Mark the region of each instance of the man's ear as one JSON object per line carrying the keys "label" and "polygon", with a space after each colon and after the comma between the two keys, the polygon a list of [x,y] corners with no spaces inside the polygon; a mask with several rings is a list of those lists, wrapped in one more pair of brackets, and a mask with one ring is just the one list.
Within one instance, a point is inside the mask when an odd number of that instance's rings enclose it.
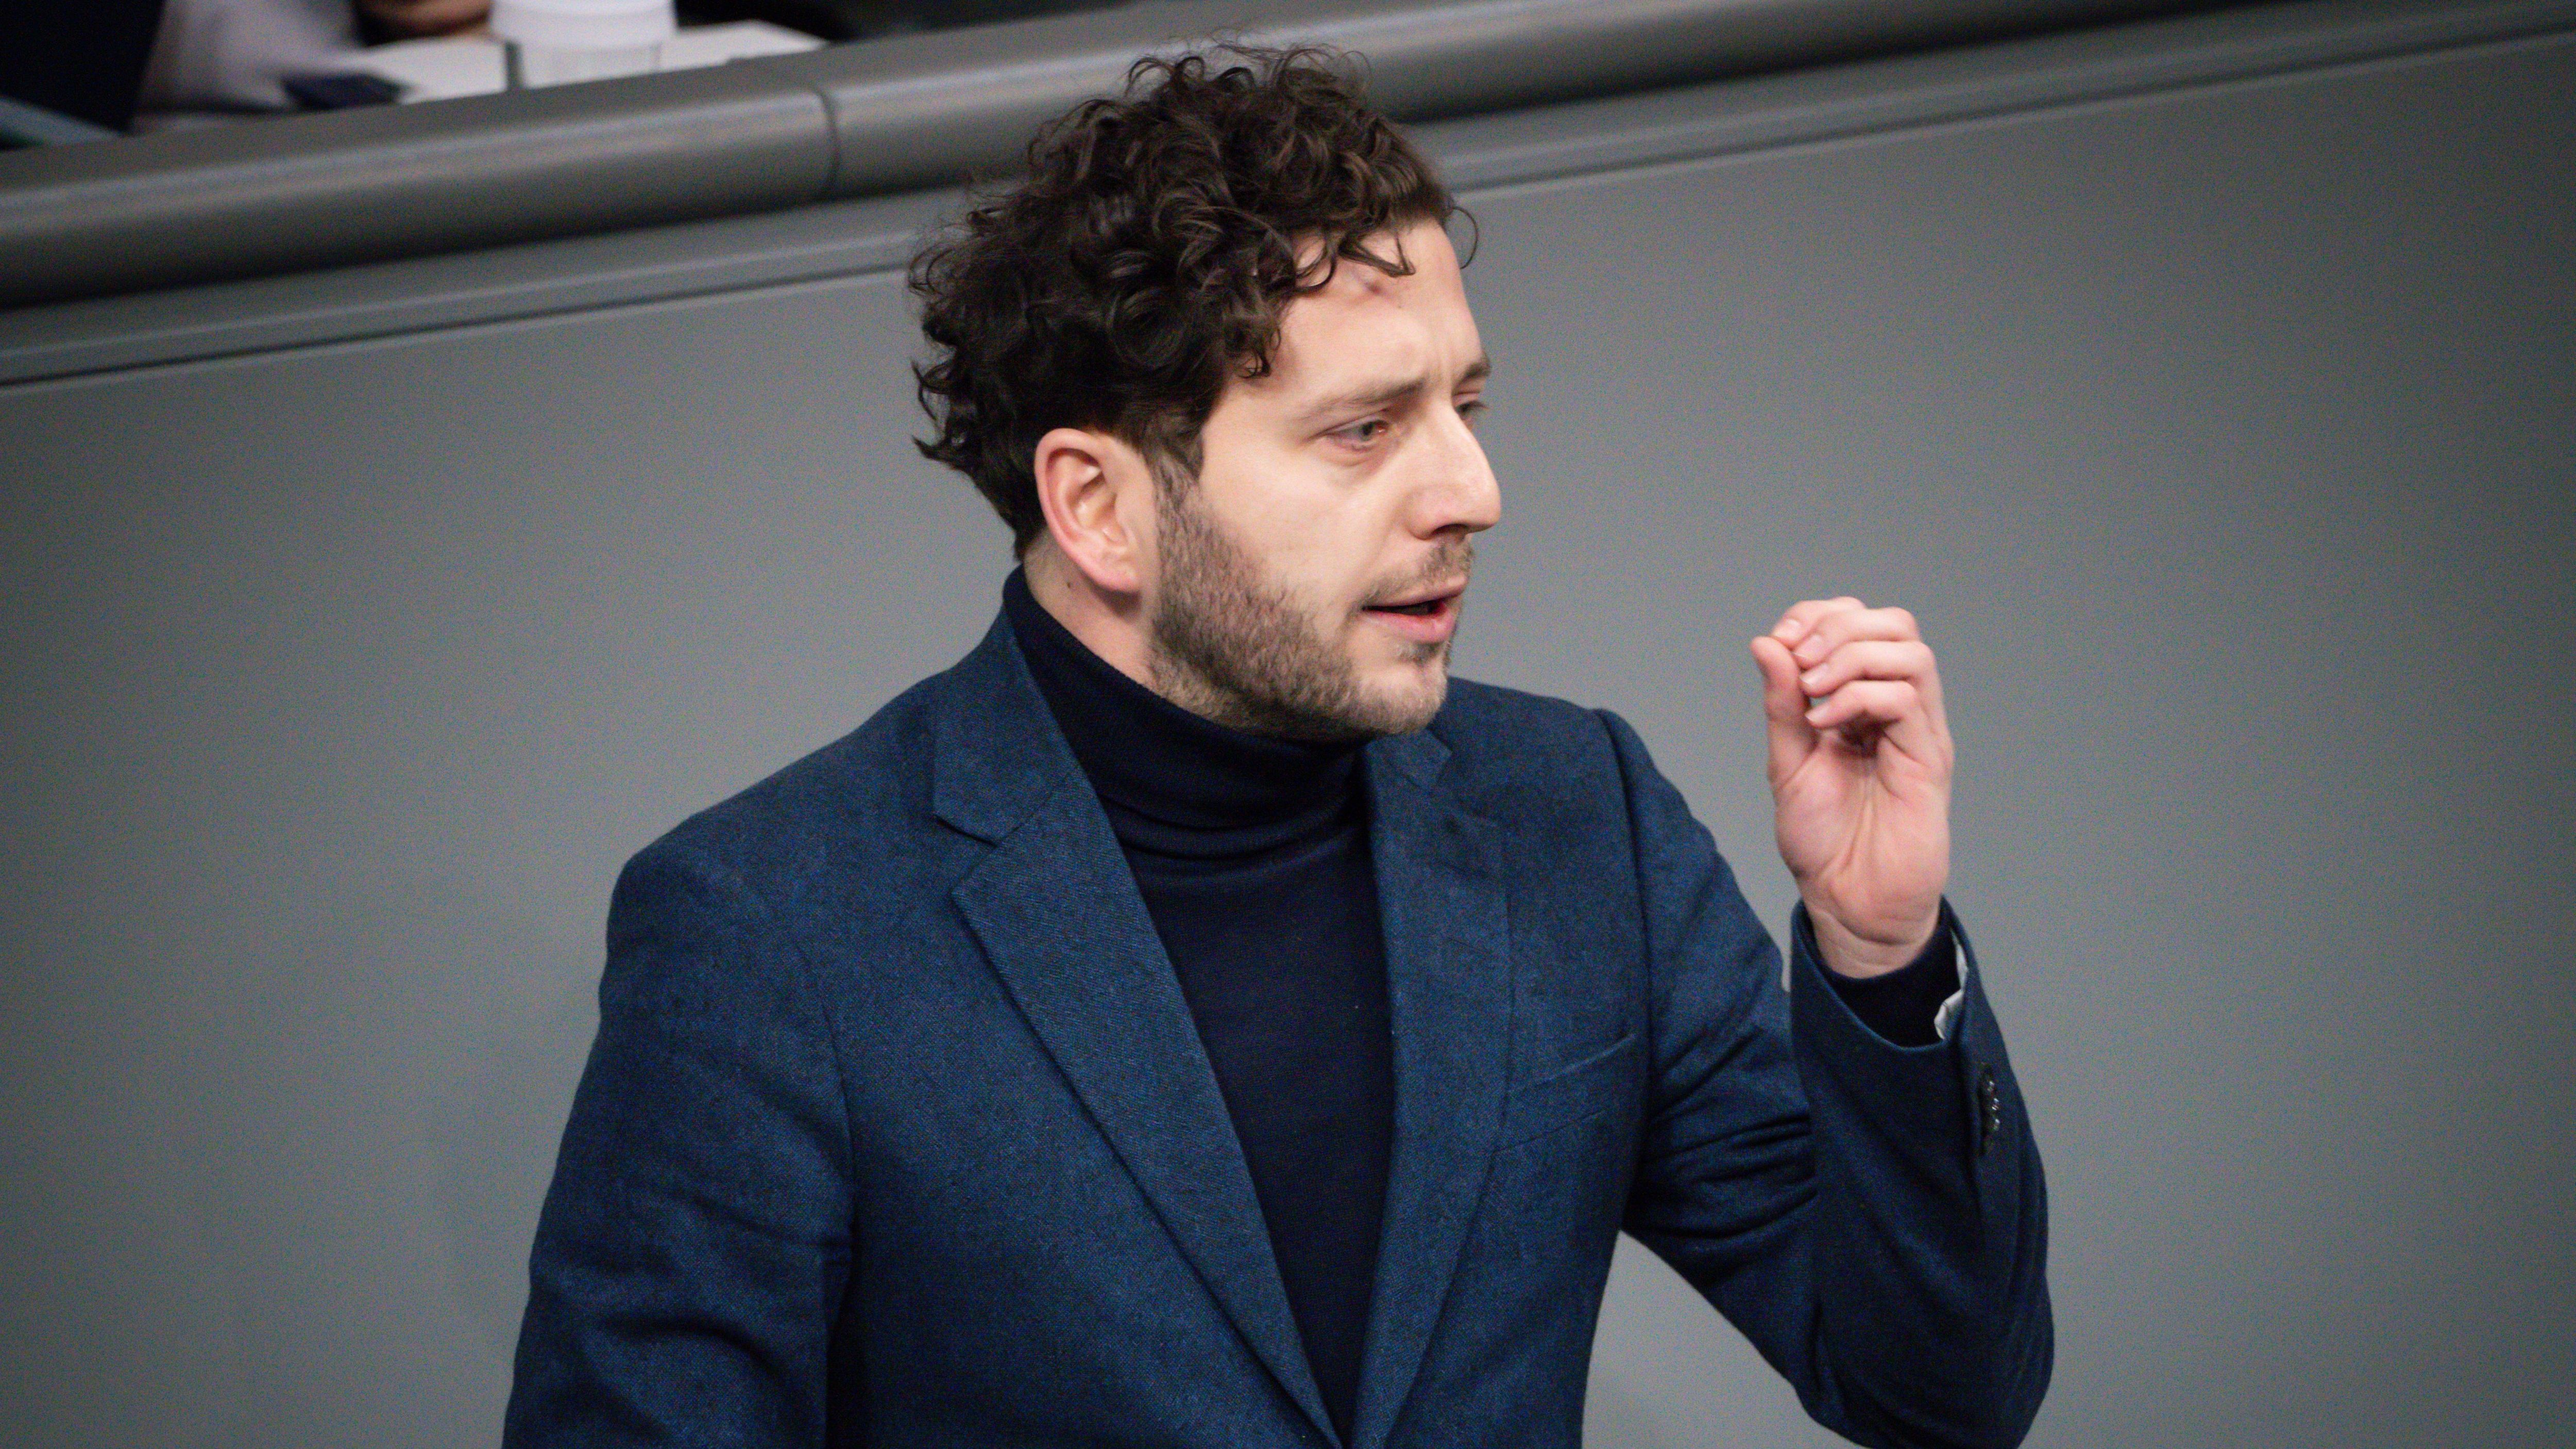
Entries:
{"label": "man's ear", "polygon": [[1090,429],[1059,427],[1039,438],[1032,459],[1037,498],[1056,549],[1098,590],[1112,595],[1141,593],[1152,570],[1152,479],[1141,454],[1118,438]]}

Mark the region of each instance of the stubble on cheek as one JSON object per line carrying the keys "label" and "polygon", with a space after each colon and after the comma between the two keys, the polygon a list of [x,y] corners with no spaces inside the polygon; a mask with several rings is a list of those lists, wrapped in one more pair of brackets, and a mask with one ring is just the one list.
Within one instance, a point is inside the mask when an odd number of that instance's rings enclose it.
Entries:
{"label": "stubble on cheek", "polygon": [[[1346,741],[1408,731],[1426,723],[1445,692],[1445,674],[1435,675],[1425,698],[1373,699],[1361,688],[1353,637],[1364,621],[1351,609],[1321,628],[1314,612],[1262,578],[1256,565],[1193,500],[1185,484],[1158,495],[1158,529],[1163,560],[1162,589],[1149,629],[1148,667],[1156,692],[1203,716],[1246,731],[1306,739]],[[1447,643],[1407,643],[1399,658],[1417,668],[1445,656]]]}

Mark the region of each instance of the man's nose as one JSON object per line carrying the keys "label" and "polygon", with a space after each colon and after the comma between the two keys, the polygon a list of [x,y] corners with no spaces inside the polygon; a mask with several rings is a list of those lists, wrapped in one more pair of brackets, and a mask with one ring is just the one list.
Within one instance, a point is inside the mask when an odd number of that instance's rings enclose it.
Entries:
{"label": "man's nose", "polygon": [[1472,533],[1492,527],[1499,519],[1499,485],[1477,437],[1459,414],[1451,411],[1431,431],[1432,455],[1424,460],[1425,474],[1416,496],[1417,531],[1426,536],[1454,530]]}

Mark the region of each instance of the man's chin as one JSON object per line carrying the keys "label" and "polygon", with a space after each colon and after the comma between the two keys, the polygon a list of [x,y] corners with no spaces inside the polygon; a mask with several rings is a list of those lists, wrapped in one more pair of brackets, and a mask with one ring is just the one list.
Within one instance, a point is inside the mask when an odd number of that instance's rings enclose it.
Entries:
{"label": "man's chin", "polygon": [[1448,682],[1445,654],[1406,668],[1404,672],[1412,677],[1391,681],[1370,693],[1367,702],[1371,735],[1406,734],[1426,727],[1440,710],[1445,699]]}

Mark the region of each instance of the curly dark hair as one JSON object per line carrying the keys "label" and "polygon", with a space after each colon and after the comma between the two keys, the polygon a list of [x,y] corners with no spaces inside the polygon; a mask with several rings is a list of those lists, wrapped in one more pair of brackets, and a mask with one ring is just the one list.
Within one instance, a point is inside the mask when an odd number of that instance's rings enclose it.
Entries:
{"label": "curly dark hair", "polygon": [[934,360],[913,366],[920,400],[937,429],[921,453],[964,472],[1010,527],[1018,554],[1045,531],[1032,469],[1036,439],[1056,426],[1100,428],[1138,447],[1165,481],[1175,463],[1193,478],[1202,464],[1199,434],[1230,376],[1266,376],[1286,306],[1298,295],[1325,286],[1342,258],[1404,276],[1412,264],[1369,251],[1369,237],[1424,220],[1445,223],[1460,210],[1426,159],[1362,97],[1363,83],[1347,54],[1311,45],[1282,50],[1230,45],[1215,48],[1235,62],[1215,70],[1207,54],[1142,58],[1128,72],[1123,96],[1089,100],[1039,131],[1028,147],[1025,180],[980,202],[913,260],[908,276]]}

